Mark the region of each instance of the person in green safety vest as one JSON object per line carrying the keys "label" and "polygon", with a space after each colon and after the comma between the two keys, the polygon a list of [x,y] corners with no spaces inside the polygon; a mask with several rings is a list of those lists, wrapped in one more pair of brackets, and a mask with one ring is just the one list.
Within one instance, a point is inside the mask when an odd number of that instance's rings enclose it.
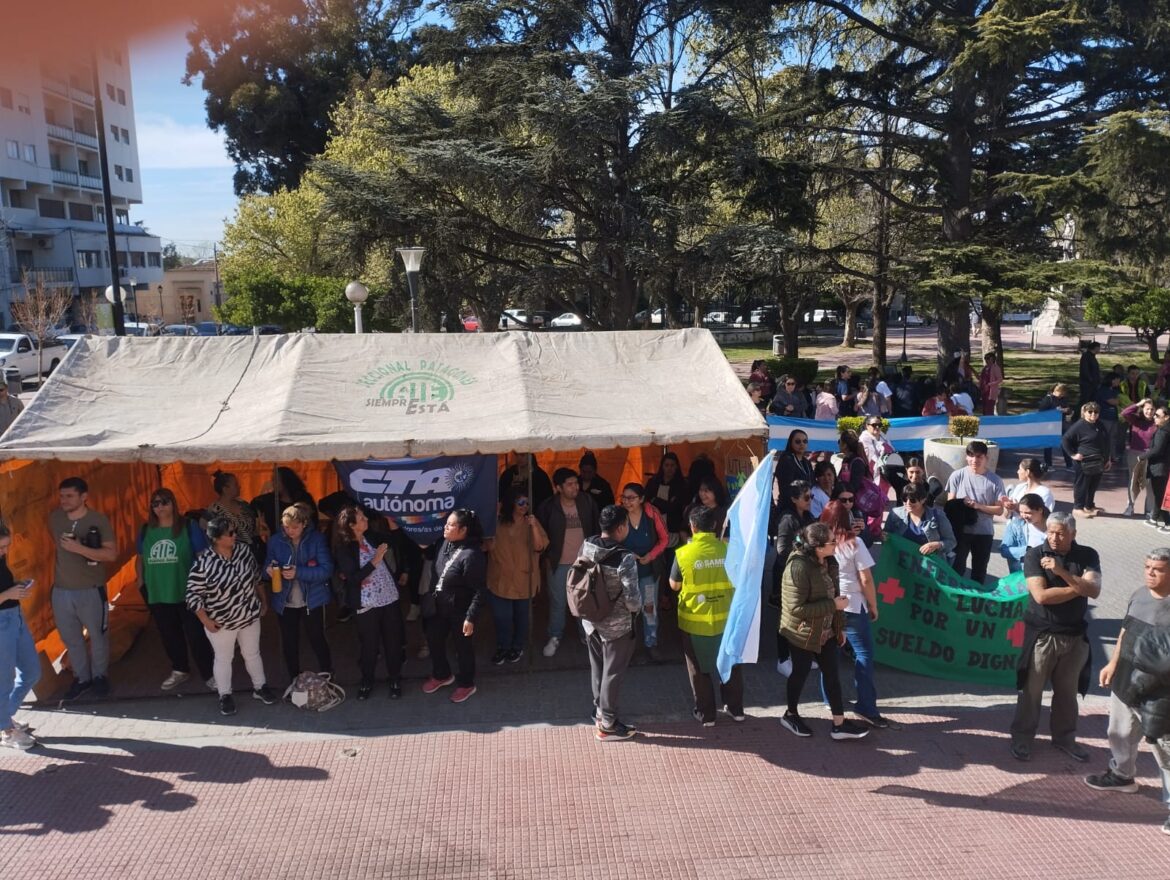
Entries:
{"label": "person in green safety vest", "polygon": [[[698,505],[691,510],[689,518],[692,540],[677,550],[670,577],[670,587],[679,594],[677,616],[694,702],[693,716],[705,727],[714,726],[716,710],[711,674],[715,672],[717,655],[726,623],[734,589],[725,570],[726,545],[715,532],[722,517],[721,509]],[[743,708],[743,683],[741,667],[736,664],[728,681],[720,684],[720,697],[726,711],[736,722],[745,720]]]}

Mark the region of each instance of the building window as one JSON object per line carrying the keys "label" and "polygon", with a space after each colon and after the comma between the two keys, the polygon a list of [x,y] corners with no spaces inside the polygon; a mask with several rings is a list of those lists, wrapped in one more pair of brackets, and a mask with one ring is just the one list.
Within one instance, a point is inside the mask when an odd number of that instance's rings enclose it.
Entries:
{"label": "building window", "polygon": [[95,206],[94,211],[95,221],[103,223],[105,222],[104,208],[101,206]]}
{"label": "building window", "polygon": [[7,154],[8,158],[15,159],[20,159],[20,150],[19,143],[14,140],[7,140],[6,142]]}
{"label": "building window", "polygon": [[126,94],[124,90],[118,87],[117,92],[117,100],[119,104],[125,106],[127,102]]}
{"label": "building window", "polygon": [[78,173],[83,176],[90,176],[90,169],[88,161],[84,159],[78,159]]}
{"label": "building window", "polygon": [[106,89],[108,97],[112,100],[116,98],[116,92],[115,88],[112,84],[108,83],[106,85]]}
{"label": "building window", "polygon": [[146,264],[145,256],[145,252],[130,251],[130,266],[134,268],[145,268]]}
{"label": "building window", "polygon": [[119,127],[115,125],[111,124],[110,127],[110,131],[112,136],[115,141],[119,141]]}
{"label": "building window", "polygon": [[66,219],[65,205],[64,201],[40,198],[39,200],[39,210],[40,216],[47,218],[62,219]]}
{"label": "building window", "polygon": [[13,101],[13,94],[11,90],[0,86],[0,108],[12,110],[14,106]]}
{"label": "building window", "polygon": [[77,252],[79,269],[98,269],[102,268],[103,258],[103,252],[92,250],[83,250]]}
{"label": "building window", "polygon": [[15,208],[23,208],[24,206],[23,192],[18,190],[10,189],[8,192],[8,202],[10,207]]}
{"label": "building window", "polygon": [[114,172],[117,179],[124,182],[124,170],[122,166],[116,164],[114,167]]}
{"label": "building window", "polygon": [[130,144],[130,135],[128,130],[122,127],[121,132],[121,141],[126,144]]}
{"label": "building window", "polygon": [[28,94],[17,93],[17,108],[18,112],[31,116],[31,104]]}
{"label": "building window", "polygon": [[72,220],[91,222],[94,220],[93,205],[82,203],[69,203],[69,213]]}
{"label": "building window", "polygon": [[126,225],[130,225],[128,209],[115,208],[115,220],[116,224]]}
{"label": "building window", "polygon": [[161,254],[157,252],[147,252],[147,266],[154,268],[161,268]]}
{"label": "building window", "polygon": [[24,147],[24,155],[25,161],[33,164],[37,163],[35,145],[31,144],[26,144]]}
{"label": "building window", "polygon": [[132,168],[128,167],[125,169],[126,181],[129,182],[134,182],[134,173]]}

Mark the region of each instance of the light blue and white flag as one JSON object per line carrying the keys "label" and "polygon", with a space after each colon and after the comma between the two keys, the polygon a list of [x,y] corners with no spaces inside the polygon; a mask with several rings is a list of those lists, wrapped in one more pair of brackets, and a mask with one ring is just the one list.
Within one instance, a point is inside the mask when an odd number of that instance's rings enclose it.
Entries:
{"label": "light blue and white flag", "polygon": [[731,604],[717,659],[717,668],[722,681],[728,681],[734,664],[753,663],[758,660],[761,605],[761,584],[766,554],[768,521],[771,506],[775,453],[768,453],[748,478],[731,505],[728,515],[730,536],[725,563],[725,569],[734,588]]}

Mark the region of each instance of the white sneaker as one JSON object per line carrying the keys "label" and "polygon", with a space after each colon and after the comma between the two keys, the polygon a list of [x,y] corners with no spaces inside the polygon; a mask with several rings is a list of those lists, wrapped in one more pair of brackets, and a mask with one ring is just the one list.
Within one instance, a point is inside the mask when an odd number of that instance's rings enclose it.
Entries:
{"label": "white sneaker", "polygon": [[782,661],[777,659],[776,668],[778,673],[786,677],[790,677],[792,670],[792,660],[789,658]]}
{"label": "white sneaker", "polygon": [[15,726],[0,733],[0,746],[7,748],[22,750],[27,750],[36,745],[36,740],[29,734],[23,730]]}
{"label": "white sneaker", "polygon": [[420,607],[416,604],[412,604],[405,618],[407,622],[412,622],[418,620],[420,616]]}
{"label": "white sneaker", "polygon": [[217,691],[217,684],[213,676],[205,681],[207,688],[213,691]]}
{"label": "white sneaker", "polygon": [[190,677],[189,673],[177,671],[173,671],[162,683],[160,687],[164,690],[170,690],[187,681]]}
{"label": "white sneaker", "polygon": [[549,658],[553,657],[557,651],[558,648],[561,641],[559,637],[550,637],[547,643],[544,647],[542,651],[544,657]]}

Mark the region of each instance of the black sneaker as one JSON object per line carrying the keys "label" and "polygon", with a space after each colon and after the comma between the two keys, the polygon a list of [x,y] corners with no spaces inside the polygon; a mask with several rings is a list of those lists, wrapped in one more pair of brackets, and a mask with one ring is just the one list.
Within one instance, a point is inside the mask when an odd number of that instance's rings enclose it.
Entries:
{"label": "black sneaker", "polygon": [[232,694],[219,696],[219,710],[222,716],[231,716],[236,714],[236,706]]}
{"label": "black sneaker", "polygon": [[491,664],[495,666],[501,666],[505,663],[507,656],[507,651],[501,649],[494,652],[490,660]]}
{"label": "black sneaker", "polygon": [[110,692],[110,686],[107,676],[95,676],[92,682],[92,696],[99,698],[104,698],[109,696]]}
{"label": "black sneaker", "polygon": [[1134,779],[1124,777],[1115,773],[1111,768],[1100,774],[1090,775],[1084,778],[1085,784],[1094,789],[1105,791],[1113,791],[1125,793],[1134,793],[1139,790],[1139,786]]}
{"label": "black sneaker", "polygon": [[360,701],[368,700],[372,692],[372,685],[360,685],[357,690],[356,698]]}
{"label": "black sneaker", "polygon": [[812,731],[797,714],[790,712],[786,712],[780,721],[781,725],[796,736],[805,738],[813,736]]}
{"label": "black sneaker", "polygon": [[75,680],[62,696],[62,702],[69,702],[75,700],[90,690],[93,683],[90,681],[79,681]]}
{"label": "black sneaker", "polygon": [[716,724],[714,718],[708,719],[704,718],[701,710],[696,707],[692,711],[692,717],[697,721],[701,723],[703,727],[712,727]]}
{"label": "black sneaker", "polygon": [[399,700],[402,696],[402,691],[400,683],[397,681],[392,681],[389,686],[389,697],[393,700]]}
{"label": "black sneaker", "polygon": [[841,724],[833,724],[831,730],[831,739],[838,740],[858,739],[866,737],[869,732],[869,728],[859,724],[846,718]]}
{"label": "black sneaker", "polygon": [[619,721],[609,728],[604,727],[600,725],[596,726],[595,736],[600,741],[611,741],[626,740],[635,736],[637,732],[635,728],[625,725]]}
{"label": "black sneaker", "polygon": [[254,690],[253,691],[253,698],[264,703],[266,705],[274,705],[277,701],[277,695],[266,685]]}
{"label": "black sneaker", "polygon": [[1030,750],[1029,746],[1021,744],[1012,744],[1010,747],[1010,752],[1015,759],[1022,762],[1029,762],[1031,758]]}
{"label": "black sneaker", "polygon": [[522,649],[518,650],[514,649],[509,651],[508,651],[505,657],[505,661],[509,664],[513,664],[519,662],[522,658],[524,653]]}
{"label": "black sneaker", "polygon": [[868,715],[854,711],[854,716],[874,728],[883,729],[893,729],[897,727],[894,722],[878,713],[872,715]]}

